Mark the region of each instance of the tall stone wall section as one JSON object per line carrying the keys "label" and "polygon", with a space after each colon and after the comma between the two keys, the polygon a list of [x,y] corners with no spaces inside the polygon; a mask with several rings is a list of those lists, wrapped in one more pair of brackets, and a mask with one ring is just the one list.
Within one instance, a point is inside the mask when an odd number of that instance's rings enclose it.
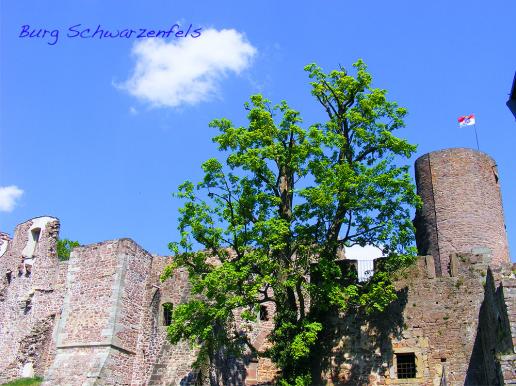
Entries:
{"label": "tall stone wall section", "polygon": [[187,344],[172,345],[168,342],[162,304],[171,303],[175,306],[189,299],[190,293],[186,272],[178,269],[169,280],[162,283],[159,278],[164,267],[172,261],[163,257],[150,255],[130,239],[121,239],[75,248],[70,259],[66,282],[67,289],[63,302],[63,310],[56,329],[56,350],[55,359],[45,375],[44,385],[169,385],[172,379],[185,385],[196,383],[197,373],[191,368],[197,352]]}
{"label": "tall stone wall section", "polygon": [[423,208],[416,213],[417,242],[420,255],[431,255],[435,258],[437,276],[448,270],[449,254],[476,251],[490,251],[492,265],[499,265],[510,261],[509,256],[498,174],[495,161],[485,153],[471,149],[461,148],[453,148],[429,153],[417,159],[415,166],[418,194],[423,198]]}
{"label": "tall stone wall section", "polygon": [[194,384],[197,380],[197,372],[191,367],[195,360],[197,352],[187,342],[176,345],[169,344],[167,337],[167,329],[164,318],[164,304],[170,303],[174,307],[187,301],[190,296],[190,288],[187,271],[182,269],[176,270],[172,276],[164,282],[160,282],[160,276],[166,266],[172,262],[170,257],[153,256],[152,266],[146,292],[144,317],[142,323],[142,332],[138,344],[137,353],[132,382],[133,385],[161,385],[180,384],[185,385]]}
{"label": "tall stone wall section", "polygon": [[[13,238],[8,244],[0,258],[0,382],[23,376],[43,375],[54,355],[54,343],[52,334],[60,309],[64,292],[64,274],[66,270],[66,264],[60,263],[57,258],[56,245],[59,229],[59,221],[52,217],[40,217],[28,221],[17,226]],[[38,236],[37,242],[30,238]]]}
{"label": "tall stone wall section", "polygon": [[505,307],[508,317],[510,332],[512,338],[513,348],[512,353],[509,349],[501,354],[499,358],[500,364],[500,371],[506,384],[516,385],[516,277],[503,281],[502,285],[504,297]]}
{"label": "tall stone wall section", "polygon": [[67,288],[57,332],[56,356],[52,365],[45,375],[45,385],[79,384],[83,385],[106,384],[130,384],[136,355],[138,339],[141,333],[142,321],[145,313],[144,302],[146,286],[150,271],[152,257],[128,238],[74,249],[70,260],[67,278]]}
{"label": "tall stone wall section", "polygon": [[516,278],[504,278],[497,288],[495,281],[496,280],[491,270],[488,270],[484,300],[481,307],[479,320],[478,337],[482,353],[484,373],[484,383],[492,385],[503,384],[516,384],[516,357],[514,349],[516,342],[513,336],[516,326],[514,307],[516,304],[516,293],[514,290],[516,286]]}

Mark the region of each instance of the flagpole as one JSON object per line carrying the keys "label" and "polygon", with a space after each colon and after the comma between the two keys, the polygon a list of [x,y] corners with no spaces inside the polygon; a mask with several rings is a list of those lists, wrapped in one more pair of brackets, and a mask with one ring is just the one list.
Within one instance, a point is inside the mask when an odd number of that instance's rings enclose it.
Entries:
{"label": "flagpole", "polygon": [[480,150],[479,144],[478,135],[476,127],[476,122],[474,114],[469,114],[471,115],[465,115],[458,118],[459,125],[461,128],[467,126],[469,126],[473,125],[474,126],[476,142],[477,146],[477,150]]}
{"label": "flagpole", "polygon": [[474,126],[476,141],[477,146],[477,150],[480,150],[479,145],[478,136],[476,127],[476,123],[472,126]]}

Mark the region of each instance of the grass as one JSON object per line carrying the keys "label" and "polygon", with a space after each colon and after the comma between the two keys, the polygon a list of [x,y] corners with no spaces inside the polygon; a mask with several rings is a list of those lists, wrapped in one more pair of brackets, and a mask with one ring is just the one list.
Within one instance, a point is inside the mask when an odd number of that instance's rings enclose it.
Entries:
{"label": "grass", "polygon": [[23,378],[17,379],[7,383],[5,383],[1,385],[0,386],[37,386],[41,384],[44,378],[40,377],[35,377],[33,378]]}

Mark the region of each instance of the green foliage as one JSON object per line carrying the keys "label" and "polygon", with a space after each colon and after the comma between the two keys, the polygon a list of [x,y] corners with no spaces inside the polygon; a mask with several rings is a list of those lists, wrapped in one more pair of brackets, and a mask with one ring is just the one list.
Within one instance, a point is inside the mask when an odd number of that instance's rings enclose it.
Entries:
{"label": "green foliage", "polygon": [[458,289],[464,284],[464,280],[461,276],[460,278],[458,278],[455,284],[455,287]]}
{"label": "green foliage", "polygon": [[1,385],[4,386],[37,386],[41,384],[44,378],[40,377],[35,377],[33,378],[20,378]]}
{"label": "green foliage", "polygon": [[69,259],[70,257],[71,250],[75,247],[76,247],[80,246],[79,242],[66,239],[59,239],[57,242],[57,253],[59,260],[64,261]]}
{"label": "green foliage", "polygon": [[[213,354],[222,348],[238,355],[248,349],[254,354],[271,358],[282,371],[280,383],[286,385],[310,385],[310,364],[313,359],[313,349],[325,328],[324,315],[330,312],[361,310],[369,314],[383,311],[397,297],[391,279],[393,271],[411,264],[415,256],[413,224],[410,219],[410,209],[420,204],[406,165],[399,166],[394,162],[410,157],[417,148],[392,133],[404,125],[405,109],[387,99],[385,90],[371,88],[372,77],[361,60],[354,65],[355,76],[341,68],[326,74],[315,63],[305,67],[311,79],[312,94],[327,114],[326,122],[303,125],[300,113],[283,101],[275,106],[261,95],[253,95],[245,105],[249,121],[247,126],[236,127],[226,118],[214,120],[209,124],[220,132],[213,140],[227,157],[223,162],[213,158],[203,163],[204,179],[197,184],[187,181],[180,186],[176,196],[185,201],[179,216],[180,239],[168,245],[175,255],[174,263],[163,272],[162,279],[168,278],[176,268],[182,267],[188,270],[194,296],[189,301],[174,308],[173,322],[168,331],[173,343],[185,338],[200,346],[200,359],[213,361]],[[336,261],[339,249],[359,244],[379,246],[386,257],[381,269],[367,283],[358,283],[343,274]],[[260,304],[275,303],[274,328],[269,338],[271,345],[268,350],[259,352],[252,346],[247,330],[235,327],[242,321],[255,322]]]}

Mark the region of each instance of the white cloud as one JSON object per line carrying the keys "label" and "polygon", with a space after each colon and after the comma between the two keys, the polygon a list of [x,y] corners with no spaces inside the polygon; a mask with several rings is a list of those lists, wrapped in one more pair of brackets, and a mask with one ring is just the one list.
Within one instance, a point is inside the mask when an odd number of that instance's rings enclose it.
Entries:
{"label": "white cloud", "polygon": [[183,104],[194,104],[208,100],[217,94],[220,80],[232,72],[237,74],[249,67],[252,59],[257,51],[245,38],[242,34],[233,29],[225,29],[221,30],[207,29],[197,38],[185,38],[168,42],[159,38],[152,38],[135,43],[131,52],[137,59],[133,75],[120,86],[133,95],[156,106],[167,107],[176,107]]}
{"label": "white cloud", "polygon": [[23,190],[14,185],[9,186],[0,187],[0,211],[7,212],[11,212],[16,205],[18,200],[23,194]]}

